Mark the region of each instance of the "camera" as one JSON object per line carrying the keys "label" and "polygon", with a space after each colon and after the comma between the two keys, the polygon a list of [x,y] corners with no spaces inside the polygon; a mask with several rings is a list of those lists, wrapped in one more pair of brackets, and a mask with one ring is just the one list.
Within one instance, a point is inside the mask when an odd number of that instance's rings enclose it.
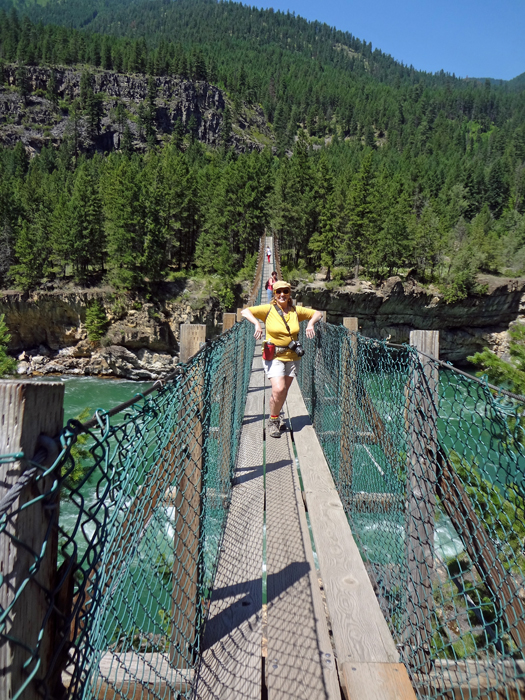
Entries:
{"label": "camera", "polygon": [[305,353],[305,351],[303,347],[299,341],[298,341],[293,340],[289,343],[288,348],[293,351],[300,357],[302,357]]}

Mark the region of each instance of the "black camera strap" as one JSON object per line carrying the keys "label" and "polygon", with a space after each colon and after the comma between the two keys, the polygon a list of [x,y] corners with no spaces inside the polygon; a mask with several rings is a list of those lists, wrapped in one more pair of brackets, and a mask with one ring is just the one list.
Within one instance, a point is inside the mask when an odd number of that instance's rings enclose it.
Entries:
{"label": "black camera strap", "polygon": [[287,323],[283,312],[280,306],[276,305],[275,304],[275,308],[277,312],[281,317],[285,325],[286,329],[292,340],[293,340],[293,336],[292,335],[289,327]]}

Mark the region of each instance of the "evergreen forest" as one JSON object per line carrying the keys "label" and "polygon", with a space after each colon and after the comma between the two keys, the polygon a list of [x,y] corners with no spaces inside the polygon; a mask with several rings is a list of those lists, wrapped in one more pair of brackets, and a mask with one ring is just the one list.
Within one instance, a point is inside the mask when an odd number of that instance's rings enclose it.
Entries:
{"label": "evergreen forest", "polygon": [[[460,79],[443,72],[432,75],[404,65],[348,33],[289,14],[212,0],[50,0],[44,5],[0,0],[0,91],[13,91],[29,102],[34,91],[26,75],[29,66],[71,66],[83,73],[82,93],[68,109],[71,124],[78,120],[97,132],[102,95],[94,94],[89,76],[98,71],[148,75],[152,86],[159,75],[218,85],[228,101],[221,117],[221,146],[215,149],[200,143],[190,123],[176,124],[169,140],[156,138],[158,127],[154,88],[140,107],[144,144],[138,144],[129,137],[129,115],[124,108],[120,117],[123,135],[120,148],[105,152],[77,143],[71,128],[59,144],[50,142],[31,155],[22,143],[0,147],[0,285],[28,290],[71,277],[83,285],[107,281],[122,289],[137,290],[181,274],[217,275],[226,293],[252,269],[260,237],[265,231],[278,235],[287,276],[324,268],[330,285],[342,284],[358,266],[360,275],[376,281],[396,273],[410,274],[422,282],[436,282],[451,302],[482,290],[478,273],[518,275],[525,271],[525,91],[521,75],[509,83]],[[230,139],[242,108],[260,104],[274,138],[247,153],[234,149]],[[43,95],[56,110],[61,110],[51,77]],[[6,67],[16,65],[15,84],[6,82]],[[233,302],[233,294],[224,294],[225,306]]]}

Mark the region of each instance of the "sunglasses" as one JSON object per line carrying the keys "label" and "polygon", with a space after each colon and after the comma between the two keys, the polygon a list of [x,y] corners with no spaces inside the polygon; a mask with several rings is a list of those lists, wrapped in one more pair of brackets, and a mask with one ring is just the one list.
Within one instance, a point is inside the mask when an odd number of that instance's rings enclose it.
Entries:
{"label": "sunglasses", "polygon": [[290,294],[291,289],[281,289],[275,292],[276,297],[282,294],[286,295]]}

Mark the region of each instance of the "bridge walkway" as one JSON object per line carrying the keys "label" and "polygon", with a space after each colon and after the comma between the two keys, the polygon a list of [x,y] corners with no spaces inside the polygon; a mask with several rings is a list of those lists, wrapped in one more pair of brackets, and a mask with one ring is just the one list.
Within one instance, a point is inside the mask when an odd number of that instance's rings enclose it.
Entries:
{"label": "bridge walkway", "polygon": [[[381,612],[346,519],[345,514],[296,382],[292,386],[286,406],[287,430],[280,439],[266,438],[265,427],[270,389],[261,366],[259,342],[254,357],[234,481],[231,504],[218,567],[208,622],[204,631],[202,660],[196,686],[196,697],[202,700],[224,698],[286,700],[291,698],[338,700],[342,698],[415,698],[412,687]],[[317,546],[315,555],[311,544],[314,539]]]}

